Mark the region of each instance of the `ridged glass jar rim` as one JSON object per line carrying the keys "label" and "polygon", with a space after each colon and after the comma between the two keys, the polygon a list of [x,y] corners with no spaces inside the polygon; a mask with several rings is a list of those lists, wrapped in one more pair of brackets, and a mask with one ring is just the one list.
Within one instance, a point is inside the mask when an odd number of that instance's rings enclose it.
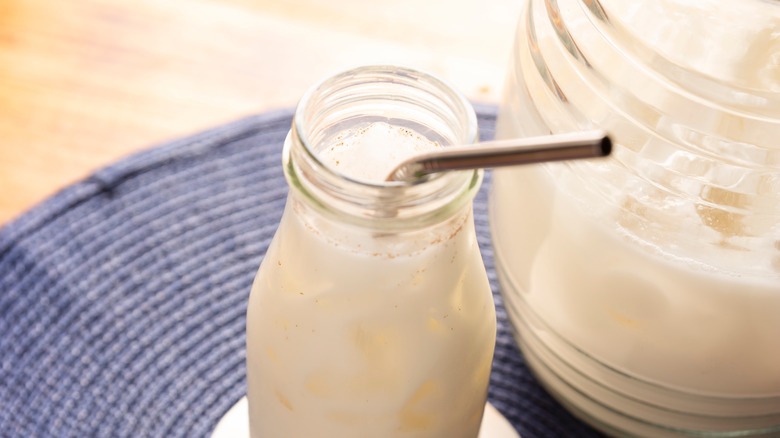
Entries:
{"label": "ridged glass jar rim", "polygon": [[468,99],[444,81],[430,74],[405,67],[390,65],[357,67],[325,78],[308,90],[298,104],[283,152],[284,170],[289,186],[320,211],[345,221],[372,228],[391,229],[419,228],[446,219],[472,201],[481,182],[482,172],[477,170],[440,173],[414,182],[374,182],[355,179],[323,161],[318,152],[337,132],[378,121],[409,127],[444,145],[473,143],[479,138],[476,114]]}

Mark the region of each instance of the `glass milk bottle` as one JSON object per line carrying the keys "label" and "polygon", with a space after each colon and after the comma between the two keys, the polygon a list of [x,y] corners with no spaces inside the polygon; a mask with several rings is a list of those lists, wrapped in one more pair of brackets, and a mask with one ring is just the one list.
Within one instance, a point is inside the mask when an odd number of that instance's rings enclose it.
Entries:
{"label": "glass milk bottle", "polygon": [[495,171],[493,182],[491,220],[501,291],[521,349],[540,381],[575,414],[611,434],[651,437],[678,436],[780,436],[780,93],[780,4],[758,0],[710,1],[529,0],[519,24],[504,104],[499,119],[498,137],[523,137],[598,127],[608,130],[615,144],[611,159],[558,163]]}
{"label": "glass milk bottle", "polygon": [[291,190],[282,219],[253,284],[247,311],[247,376],[251,436],[256,438],[293,437],[477,437],[485,404],[496,331],[494,304],[474,232],[471,202],[482,180],[480,171],[441,173],[416,184],[383,181],[392,168],[411,153],[448,144],[466,144],[477,140],[476,117],[468,101],[441,82],[420,72],[394,67],[363,67],[329,78],[308,92],[299,104],[284,149],[283,167]]}

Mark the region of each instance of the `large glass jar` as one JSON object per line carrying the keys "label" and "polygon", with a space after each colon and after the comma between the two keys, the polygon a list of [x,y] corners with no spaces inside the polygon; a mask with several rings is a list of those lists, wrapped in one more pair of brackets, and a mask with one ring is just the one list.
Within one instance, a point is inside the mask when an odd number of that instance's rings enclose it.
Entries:
{"label": "large glass jar", "polygon": [[[372,168],[381,163],[369,162],[394,153],[342,157],[344,161],[326,161],[323,154],[379,124],[388,124],[408,135],[419,135],[442,145],[471,143],[477,139],[476,115],[464,97],[429,75],[397,67],[364,67],[329,78],[309,91],[300,102],[284,150],[284,171],[291,189],[281,222],[252,286],[247,313],[247,371],[250,426],[252,437],[356,437],[477,437],[484,409],[495,341],[496,320],[492,294],[476,240],[471,202],[481,182],[481,171],[451,172],[413,183],[360,180],[341,170],[347,161]],[[387,141],[383,148],[398,148],[397,142]]]}
{"label": "large glass jar", "polygon": [[641,436],[780,436],[780,44],[780,3],[760,0],[716,1],[529,0],[518,29],[504,104],[499,117],[498,137],[532,136],[598,127],[609,131],[616,145],[608,160],[547,164],[495,172],[491,203],[491,223],[502,294],[521,349],[542,384],[577,415],[611,434]]}

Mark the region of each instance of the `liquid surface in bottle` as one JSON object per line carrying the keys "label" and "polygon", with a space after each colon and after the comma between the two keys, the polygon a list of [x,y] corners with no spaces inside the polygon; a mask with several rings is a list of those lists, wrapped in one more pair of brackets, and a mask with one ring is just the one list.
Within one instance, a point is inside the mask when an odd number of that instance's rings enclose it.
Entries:
{"label": "liquid surface in bottle", "polygon": [[[256,438],[303,436],[332,437],[476,437],[484,408],[495,339],[495,316],[492,296],[477,245],[470,208],[431,228],[408,233],[377,233],[316,219],[306,205],[291,194],[282,222],[260,268],[250,295],[247,319],[247,357],[251,434]],[[363,128],[342,132],[321,153],[321,160],[355,179],[382,181],[400,158],[436,145],[412,130],[380,122]]]}
{"label": "liquid surface in bottle", "polygon": [[438,143],[429,140],[415,131],[408,128],[381,122],[375,122],[367,126],[343,131],[336,135],[329,146],[321,152],[320,158],[339,172],[351,178],[362,181],[375,182],[383,182],[393,169],[404,160],[416,154],[441,147]]}

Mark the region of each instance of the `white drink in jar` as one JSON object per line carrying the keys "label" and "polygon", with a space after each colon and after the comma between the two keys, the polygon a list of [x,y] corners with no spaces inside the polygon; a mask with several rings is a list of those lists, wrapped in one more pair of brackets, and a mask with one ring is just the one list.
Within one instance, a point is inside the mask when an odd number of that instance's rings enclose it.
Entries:
{"label": "white drink in jar", "polygon": [[[470,203],[438,223],[410,231],[386,232],[340,223],[321,214],[293,186],[280,226],[258,272],[248,304],[247,323],[248,393],[251,433],[254,438],[293,437],[477,437],[485,403],[495,340],[495,317],[492,296],[476,240]],[[378,122],[345,130],[328,139],[325,147],[320,147],[319,159],[337,173],[366,182],[380,185],[392,167],[409,154],[438,146],[409,128]]]}
{"label": "white drink in jar", "polygon": [[[494,172],[490,223],[503,297],[527,359],[549,389],[584,418],[613,433],[652,437],[707,434],[780,434],[780,173],[778,169],[777,120],[760,114],[762,101],[743,92],[734,108],[708,102],[697,93],[721,96],[735,76],[750,91],[776,88],[777,67],[764,56],[778,43],[767,37],[767,29],[776,28],[777,14],[744,14],[742,3],[718,4],[733,13],[701,14],[696,2],[673,1],[641,3],[604,1],[590,9],[575,1],[558,1],[555,9],[533,0],[519,32],[515,63],[499,122],[498,139],[572,131],[596,124],[612,133],[617,146],[608,162],[551,164]],[[672,18],[663,26],[643,25],[655,7]],[[720,81],[717,87],[680,66],[703,70]],[[675,59],[675,67],[659,72],[665,66],[648,47]],[[643,46],[615,29],[639,29]],[[711,26],[712,16],[723,20],[724,26]],[[712,53],[700,48],[706,43],[720,50]],[[756,2],[746,2],[744,8],[767,7]]]}
{"label": "white drink in jar", "polygon": [[[687,258],[662,252],[654,243],[642,242],[608,224],[622,222],[632,214],[616,209],[595,214],[587,209],[599,202],[583,185],[542,169],[500,171],[494,179],[493,226],[499,239],[493,244],[506,276],[505,286],[520,286],[519,296],[507,296],[506,301],[524,300],[555,332],[578,348],[625,373],[682,390],[735,397],[780,395],[780,278],[771,258],[764,260],[765,275],[740,275],[696,263],[696,254],[687,254]],[[520,228],[516,219],[530,210],[534,211],[534,217],[523,221]]]}

